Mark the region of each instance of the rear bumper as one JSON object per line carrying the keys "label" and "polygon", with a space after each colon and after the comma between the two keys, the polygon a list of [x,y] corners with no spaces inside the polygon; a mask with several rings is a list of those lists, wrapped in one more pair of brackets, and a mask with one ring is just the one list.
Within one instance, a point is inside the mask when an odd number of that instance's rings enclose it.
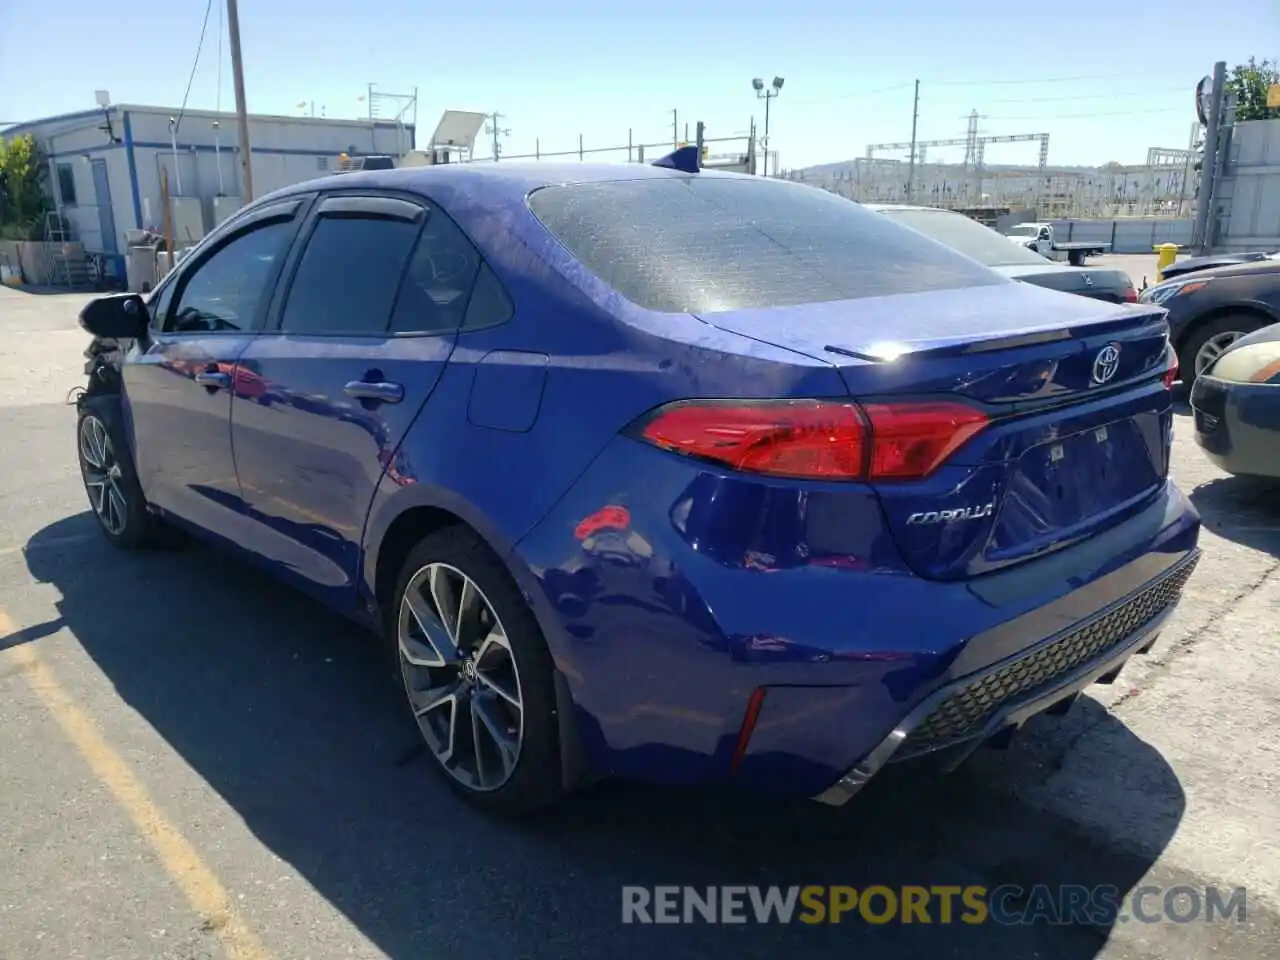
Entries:
{"label": "rear bumper", "polygon": [[1033,716],[1069,702],[1090,684],[1115,675],[1133,654],[1148,650],[1177,604],[1182,589],[1200,559],[1197,549],[1150,583],[1087,620],[1015,656],[942,687],[911,711],[864,759],[814,799],[836,807],[845,803],[889,763],[959,746],[948,758],[956,766],[983,743],[1003,729],[1019,727]]}
{"label": "rear bumper", "polygon": [[1232,383],[1201,374],[1193,386],[1190,399],[1194,413],[1195,439],[1211,461],[1228,473],[1246,476],[1280,477],[1280,385]]}
{"label": "rear bumper", "polygon": [[[530,571],[536,587],[527,592],[558,670],[584,766],[594,773],[681,785],[732,780],[746,790],[817,796],[870,758],[910,720],[918,727],[926,703],[1093,621],[1169,573],[1195,553],[1201,520],[1175,486],[1167,483],[1138,515],[1050,555],[963,581],[928,581],[909,573],[887,532],[874,493],[859,485],[815,485],[802,494],[785,484],[726,476],[622,438],[609,447],[546,518],[515,546],[511,560]],[[1108,665],[1130,633],[1152,624],[1133,623],[1099,647],[1090,647],[1063,669]],[[762,689],[763,703],[743,750],[742,732],[749,705]],[[1008,695],[1038,698],[1045,690],[1019,687]],[[1053,675],[1051,693],[1071,678]],[[1001,711],[1027,707],[1000,701]]]}

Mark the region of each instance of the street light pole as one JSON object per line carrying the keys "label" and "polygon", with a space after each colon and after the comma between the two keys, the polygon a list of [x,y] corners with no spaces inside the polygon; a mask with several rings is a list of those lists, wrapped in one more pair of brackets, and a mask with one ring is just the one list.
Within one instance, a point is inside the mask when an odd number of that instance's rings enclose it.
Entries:
{"label": "street light pole", "polygon": [[774,77],[770,88],[766,89],[763,80],[756,78],[752,80],[752,85],[757,94],[757,99],[765,99],[765,118],[763,142],[764,146],[764,154],[762,172],[762,176],[768,176],[769,143],[769,131],[770,101],[780,93],[784,83],[784,77]]}
{"label": "street light pole", "polygon": [[764,137],[765,147],[763,163],[763,176],[767,178],[768,172],[769,148],[770,103],[773,98],[772,94],[766,92],[765,99],[765,108]]}

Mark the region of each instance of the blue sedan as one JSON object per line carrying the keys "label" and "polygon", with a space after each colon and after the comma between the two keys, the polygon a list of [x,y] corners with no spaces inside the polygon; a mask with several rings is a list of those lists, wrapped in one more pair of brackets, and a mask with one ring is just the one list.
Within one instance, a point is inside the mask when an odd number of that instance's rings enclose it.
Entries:
{"label": "blue sedan", "polygon": [[1057,712],[1153,643],[1198,560],[1199,517],[1169,479],[1174,363],[1161,307],[1111,305],[1011,281],[891,219],[805,185],[704,171],[684,152],[653,166],[459,165],[356,173],[295,185],[253,202],[211,233],[151,294],[104,297],[85,307],[80,322],[95,338],[78,420],[79,466],[103,533],[121,547],[143,547],[179,528],[210,540],[372,629],[400,670],[406,704],[441,775],[470,801],[499,814],[520,814],[601,776],[744,787],[842,803],[887,764],[931,755],[952,764],[1045,711]]}

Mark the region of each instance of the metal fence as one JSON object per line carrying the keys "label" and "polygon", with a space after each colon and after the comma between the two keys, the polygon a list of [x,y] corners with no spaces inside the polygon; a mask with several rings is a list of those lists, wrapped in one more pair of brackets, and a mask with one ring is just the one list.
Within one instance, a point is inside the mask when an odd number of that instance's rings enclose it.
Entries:
{"label": "metal fence", "polygon": [[[535,138],[534,153],[508,154],[500,151],[496,161],[493,155],[475,155],[460,162],[478,163],[523,160],[543,161],[559,159],[621,161],[642,163],[662,156],[694,140],[669,140],[658,142],[635,142],[632,130],[628,130],[628,143],[611,146],[587,146],[583,135],[579,134],[576,148],[564,149],[543,149],[540,138]],[[708,161],[721,160],[752,154],[751,138],[746,136],[716,138],[706,137],[702,141],[709,149]]]}
{"label": "metal fence", "polygon": [[1152,253],[1155,245],[1164,243],[1191,244],[1193,221],[1189,218],[1135,218],[1131,219],[1066,219],[1052,220],[1055,236],[1066,242],[1093,242],[1110,244],[1111,252],[1125,254]]}

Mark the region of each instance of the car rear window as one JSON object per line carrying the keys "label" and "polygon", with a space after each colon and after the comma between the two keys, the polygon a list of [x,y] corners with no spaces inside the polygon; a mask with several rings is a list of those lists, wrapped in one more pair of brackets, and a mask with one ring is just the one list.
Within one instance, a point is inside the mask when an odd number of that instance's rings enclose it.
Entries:
{"label": "car rear window", "polygon": [[546,186],[530,194],[528,203],[535,216],[591,271],[624,297],[649,310],[700,314],[970,287],[1004,282],[1000,277],[968,258],[841,197],[813,187],[779,181],[692,176]]}

